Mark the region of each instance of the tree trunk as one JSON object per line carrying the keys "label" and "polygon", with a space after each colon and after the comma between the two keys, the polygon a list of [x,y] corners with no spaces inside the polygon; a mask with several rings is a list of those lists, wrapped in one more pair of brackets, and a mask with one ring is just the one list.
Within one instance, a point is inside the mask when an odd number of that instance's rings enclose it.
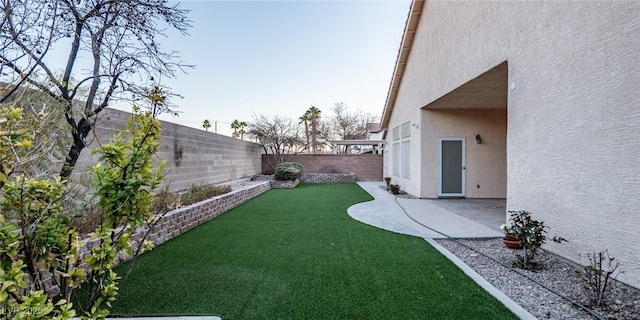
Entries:
{"label": "tree trunk", "polygon": [[313,116],[311,120],[311,129],[312,147],[312,153],[315,154],[316,152],[316,136],[317,132],[316,127],[317,125],[315,116]]}
{"label": "tree trunk", "polygon": [[84,140],[88,135],[92,128],[92,124],[83,117],[78,123],[77,127],[77,131],[72,133],[73,139],[73,143],[71,146],[60,173],[60,178],[68,178],[72,173],[78,159],[82,150],[86,147]]}
{"label": "tree trunk", "polygon": [[311,151],[310,148],[309,129],[309,127],[307,122],[306,120],[304,121],[305,127],[306,143],[307,151],[309,152]]}

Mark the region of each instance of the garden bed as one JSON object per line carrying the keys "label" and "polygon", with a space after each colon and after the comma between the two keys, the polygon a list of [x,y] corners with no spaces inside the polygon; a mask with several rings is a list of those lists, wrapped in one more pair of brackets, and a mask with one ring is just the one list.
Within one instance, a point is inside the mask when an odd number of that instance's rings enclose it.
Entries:
{"label": "garden bed", "polygon": [[[156,246],[169,240],[207,221],[212,219],[233,208],[263,193],[271,188],[270,184],[265,181],[256,181],[254,182],[239,182],[231,185],[232,191],[206,200],[172,210],[163,215],[154,226],[147,239],[153,242]],[[140,243],[144,235],[149,230],[146,228],[140,228],[132,235],[133,249],[136,250]],[[84,255],[98,243],[98,239],[88,239],[83,241],[85,244],[80,251],[80,255]],[[119,264],[131,258],[121,253],[115,263]]]}
{"label": "garden bed", "polygon": [[[481,276],[502,292],[539,319],[593,319],[594,317],[544,288],[505,267],[501,266],[478,253],[486,254],[508,265],[512,263],[514,256],[513,249],[509,249],[504,246],[501,239],[478,240],[458,239],[457,241],[478,251],[473,251],[451,240],[438,240],[438,243],[459,258]],[[581,291],[583,283],[576,274],[580,267],[553,254],[542,250],[536,259],[544,267],[540,270],[528,270],[516,269],[539,282],[581,303],[586,304],[586,298]],[[621,283],[616,282],[605,307],[593,307],[594,311],[605,319],[640,319],[640,291]]]}
{"label": "garden bed", "polygon": [[[342,173],[303,173],[299,180],[302,183],[316,184],[327,183],[352,183],[357,182],[357,178],[355,174],[350,173],[346,174]],[[276,188],[273,183],[275,180],[273,175],[259,174],[261,175],[256,175],[251,178],[252,181],[272,181],[272,187]]]}

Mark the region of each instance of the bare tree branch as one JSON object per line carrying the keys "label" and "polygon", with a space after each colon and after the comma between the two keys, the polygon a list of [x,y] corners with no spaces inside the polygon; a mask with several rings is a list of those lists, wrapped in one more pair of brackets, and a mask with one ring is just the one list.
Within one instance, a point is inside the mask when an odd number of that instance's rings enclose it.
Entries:
{"label": "bare tree branch", "polygon": [[[15,95],[21,87],[40,90],[59,102],[64,111],[62,116],[69,125],[69,132],[73,140],[60,175],[65,178],[70,175],[98,115],[115,98],[121,98],[129,94],[135,99],[144,96],[149,88],[163,77],[175,77],[179,71],[192,67],[181,61],[175,50],[163,50],[159,39],[165,37],[165,31],[170,27],[186,36],[190,23],[186,16],[188,12],[177,5],[169,5],[167,0],[0,0],[0,11],[5,17],[0,23],[0,81],[11,84],[10,90],[5,90],[0,97],[0,104]],[[61,61],[48,61],[53,46],[57,52],[66,50],[66,63],[58,65]],[[90,62],[90,70],[80,70],[80,66]],[[79,99],[83,99],[83,105],[78,109]],[[54,72],[61,67],[61,73]],[[87,57],[80,53],[88,53]]]}

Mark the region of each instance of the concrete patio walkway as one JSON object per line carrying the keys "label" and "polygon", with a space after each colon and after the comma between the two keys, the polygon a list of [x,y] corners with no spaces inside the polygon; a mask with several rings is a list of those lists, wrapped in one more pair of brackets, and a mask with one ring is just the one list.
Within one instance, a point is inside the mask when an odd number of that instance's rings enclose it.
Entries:
{"label": "concrete patio walkway", "polygon": [[386,184],[382,182],[358,182],[360,186],[374,197],[375,200],[354,205],[347,210],[351,217],[364,223],[394,232],[421,237],[449,259],[480,286],[500,301],[520,319],[535,320],[534,316],[495,287],[461,260],[438,243],[435,239],[443,239],[447,235],[453,238],[494,238],[504,236],[498,227],[506,221],[505,200],[501,199],[398,199],[386,190]]}
{"label": "concrete patio walkway", "polygon": [[354,205],[348,209],[348,214],[355,219],[367,224],[398,233],[434,239],[446,238],[445,234],[454,238],[487,238],[502,237],[503,234],[498,227],[506,221],[504,205],[504,199],[404,199],[398,198],[397,203],[394,195],[385,190],[385,182],[359,182],[358,184],[375,198],[375,200]]}

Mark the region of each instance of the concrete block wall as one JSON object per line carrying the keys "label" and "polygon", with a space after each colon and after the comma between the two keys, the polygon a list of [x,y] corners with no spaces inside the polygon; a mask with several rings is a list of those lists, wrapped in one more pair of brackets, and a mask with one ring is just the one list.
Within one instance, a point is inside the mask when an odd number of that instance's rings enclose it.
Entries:
{"label": "concrete block wall", "polygon": [[[297,162],[303,165],[304,169],[304,173],[328,173],[351,174],[355,175],[356,181],[382,181],[383,163],[383,155],[375,154],[364,154],[360,155],[350,154],[298,154],[287,159],[287,161]],[[273,172],[269,164],[277,163],[272,155],[266,155],[262,154],[262,169],[264,174],[272,174]]]}
{"label": "concrete block wall", "polygon": [[[166,160],[164,184],[169,184],[171,190],[176,191],[184,190],[193,184],[217,183],[235,180],[251,176],[261,172],[261,160],[260,156],[263,150],[261,146],[255,143],[213,133],[168,122],[161,121],[162,133],[157,162]],[[96,124],[95,135],[88,147],[83,150],[79,159],[74,173],[76,177],[87,173],[86,167],[97,163],[97,155],[91,156],[91,150],[98,147],[99,143],[107,143],[113,135],[124,130],[131,115],[129,112],[112,109],[105,109],[100,115]]]}

